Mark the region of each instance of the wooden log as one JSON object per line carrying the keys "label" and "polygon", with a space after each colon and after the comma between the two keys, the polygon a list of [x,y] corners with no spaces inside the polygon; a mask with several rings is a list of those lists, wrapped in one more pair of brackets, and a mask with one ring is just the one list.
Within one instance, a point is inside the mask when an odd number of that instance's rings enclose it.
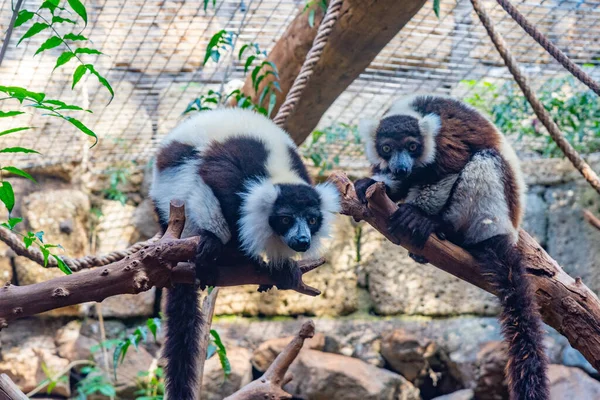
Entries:
{"label": "wooden log", "polygon": [[[385,46],[425,4],[425,0],[346,0],[343,5],[340,16],[329,37],[328,42],[309,82],[292,114],[288,118],[284,127],[291,135],[297,144],[301,144],[317,125],[322,116],[339,95],[359,76]],[[276,115],[301,67],[316,35],[324,12],[316,5],[314,27],[308,25],[308,11],[300,13],[289,26],[275,45],[267,58],[278,67],[282,92],[277,94],[277,101],[272,115]],[[262,90],[274,77],[270,75],[261,82],[255,94],[250,75],[243,86],[243,93],[251,96],[256,103]]]}

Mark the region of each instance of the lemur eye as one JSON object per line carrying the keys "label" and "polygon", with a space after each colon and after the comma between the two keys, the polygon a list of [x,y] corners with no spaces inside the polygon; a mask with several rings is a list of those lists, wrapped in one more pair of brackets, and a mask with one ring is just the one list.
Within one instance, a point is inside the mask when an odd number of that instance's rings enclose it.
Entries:
{"label": "lemur eye", "polygon": [[409,148],[410,153],[411,152],[413,152],[417,150],[418,146],[416,143],[411,143],[408,148]]}
{"label": "lemur eye", "polygon": [[316,218],[312,217],[313,218],[309,218],[308,223],[311,225],[315,225],[317,221]]}
{"label": "lemur eye", "polygon": [[383,145],[382,147],[382,151],[385,153],[389,153],[391,151],[391,147],[388,145]]}
{"label": "lemur eye", "polygon": [[282,217],[281,220],[282,223],[286,225],[290,224],[291,220],[289,217]]}

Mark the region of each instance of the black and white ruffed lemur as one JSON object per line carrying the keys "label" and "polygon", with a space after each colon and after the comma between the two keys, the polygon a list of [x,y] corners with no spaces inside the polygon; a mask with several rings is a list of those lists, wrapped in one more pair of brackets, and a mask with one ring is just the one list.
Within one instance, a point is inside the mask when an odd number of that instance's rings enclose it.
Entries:
{"label": "black and white ruffed lemur", "polygon": [[[387,192],[391,199],[401,203],[398,210],[390,217],[388,229],[390,233],[400,236],[406,235],[417,248],[422,248],[430,235],[435,232],[461,246],[471,253],[480,264],[482,273],[496,289],[503,310],[500,319],[504,336],[509,345],[507,372],[510,393],[513,400],[545,400],[549,397],[546,377],[547,361],[544,351],[542,323],[526,276],[523,261],[515,246],[524,206],[525,186],[515,152],[492,123],[473,108],[459,101],[445,97],[413,95],[396,101],[380,120],[362,120],[359,129],[366,143],[366,154],[372,166],[373,177],[358,180],[355,184],[358,196],[364,202],[367,188],[377,181],[385,183]],[[418,261],[427,262],[414,255],[410,255]]]}
{"label": "black and white ruffed lemur", "polygon": [[[219,274],[213,269],[219,260],[235,260],[240,263],[266,261],[266,265],[280,289],[295,287],[302,274],[293,258],[300,252],[307,258],[317,256],[322,238],[327,236],[333,215],[339,209],[339,194],[333,185],[328,184],[312,185],[311,180],[293,142],[287,133],[267,118],[254,112],[237,108],[226,108],[212,111],[203,111],[184,121],[169,133],[161,145],[156,157],[150,195],[156,208],[163,231],[167,228],[170,201],[175,198],[185,201],[186,221],[182,237],[202,236],[195,260],[198,277]],[[181,284],[169,289],[167,296],[167,334],[163,354],[166,359],[166,391],[170,400],[193,400],[197,376],[196,362],[200,322],[198,292],[194,286]]]}

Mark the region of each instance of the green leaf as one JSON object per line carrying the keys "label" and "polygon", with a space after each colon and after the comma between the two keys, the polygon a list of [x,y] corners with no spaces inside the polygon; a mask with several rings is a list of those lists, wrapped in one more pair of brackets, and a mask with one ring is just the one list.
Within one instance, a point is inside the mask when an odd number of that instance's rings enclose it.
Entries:
{"label": "green leaf", "polygon": [[206,52],[203,63],[204,66],[210,58],[218,58],[214,61],[218,61],[219,55],[218,50],[215,50],[215,47],[218,47],[219,43],[222,41],[223,37],[227,32],[226,30],[220,30],[212,36],[208,44]]}
{"label": "green leaf", "polygon": [[440,0],[433,0],[433,9],[436,16],[439,20],[440,14],[439,16],[440,10]]}
{"label": "green leaf", "polygon": [[65,51],[58,57],[54,70],[59,67],[65,64],[72,59],[75,55],[73,52],[69,51]]}
{"label": "green leaf", "polygon": [[20,147],[12,147],[8,148],[5,148],[0,150],[0,153],[31,153],[40,154],[40,153],[34,150],[26,148]]}
{"label": "green leaf", "polygon": [[67,275],[68,275],[72,274],[72,270],[67,266],[61,258],[57,255],[52,254],[53,258],[55,259],[57,263],[57,267],[64,273]]}
{"label": "green leaf", "polygon": [[85,6],[78,0],[68,0],[68,2],[71,7],[84,21],[86,26],[87,26],[87,14]]}
{"label": "green leaf", "polygon": [[52,36],[43,43],[37,50],[34,55],[36,55],[46,50],[54,48],[58,46],[63,43],[61,38],[60,40],[60,38],[56,36]]}
{"label": "green leaf", "polygon": [[6,166],[8,167],[3,167],[2,170],[4,170],[15,175],[21,176],[34,182],[36,182],[36,181],[31,175],[24,171],[18,168],[11,166]]}
{"label": "green leaf", "polygon": [[18,14],[14,24],[14,28],[16,28],[20,26],[34,17],[35,13],[32,12],[27,10],[21,10]]}
{"label": "green leaf", "polygon": [[32,92],[24,88],[15,86],[5,87],[7,86],[0,86],[0,92],[3,92],[14,98],[19,100],[22,104],[23,99],[29,98],[37,102],[41,102],[45,97],[45,93],[40,93]]}
{"label": "green leaf", "polygon": [[148,328],[153,335],[154,339],[156,340],[157,331],[160,329],[160,319],[158,318],[149,318],[146,322],[146,324]]}
{"label": "green leaf", "polygon": [[97,72],[92,64],[86,64],[86,68],[94,75],[95,75],[100,83],[110,92],[111,96],[109,103],[111,102],[114,97],[114,92],[111,86],[107,80]]}
{"label": "green leaf", "polygon": [[95,49],[89,48],[77,48],[74,53],[77,54],[95,54],[99,55],[103,54],[103,53]]}
{"label": "green leaf", "polygon": [[67,23],[76,24],[76,21],[58,16],[53,16],[52,20],[52,24],[57,23]]}
{"label": "green leaf", "polygon": [[45,23],[41,23],[37,22],[36,23],[32,25],[29,29],[19,40],[17,44],[17,46],[25,39],[32,37],[37,34],[50,27],[49,26],[49,25]]}
{"label": "green leaf", "polygon": [[241,60],[243,54],[245,50],[251,46],[250,44],[246,44],[241,47],[241,48],[238,55],[238,60]]}
{"label": "green leaf", "polygon": [[73,90],[76,85],[81,79],[85,74],[88,68],[84,65],[79,65],[76,69],[73,74],[73,78],[72,89]]}
{"label": "green leaf", "polygon": [[252,64],[252,63],[257,57],[254,55],[252,55],[246,60],[244,68],[244,73],[247,73],[248,70]]}
{"label": "green leaf", "polygon": [[69,33],[64,36],[65,41],[66,40],[77,41],[85,41],[89,40],[88,38],[82,35],[78,34]]}
{"label": "green leaf", "polygon": [[271,92],[270,97],[268,109],[267,116],[270,117],[273,110],[276,104],[276,94],[273,92]]}
{"label": "green leaf", "polygon": [[0,188],[0,199],[5,205],[10,214],[14,206],[15,202],[14,192],[11,184],[6,181],[2,181]]}
{"label": "green leaf", "polygon": [[85,134],[94,138],[95,140],[94,144],[90,147],[94,147],[98,143],[98,138],[96,134],[81,122],[78,120],[72,117],[67,116],[63,118],[66,120],[76,127]]}
{"label": "green leaf", "polygon": [[10,111],[6,112],[0,111],[0,118],[16,116],[17,115],[24,114],[24,112],[18,111]]}
{"label": "green leaf", "polygon": [[314,9],[309,10],[308,23],[311,28],[314,27],[315,12],[316,10]]}
{"label": "green leaf", "polygon": [[219,357],[222,368],[226,377],[230,375],[231,371],[231,367],[227,355],[226,350],[217,331],[211,328],[210,333],[213,338],[214,343],[217,347],[217,353]]}
{"label": "green leaf", "polygon": [[[42,244],[44,241],[43,239],[44,231],[40,231],[33,234]],[[52,245],[47,245],[50,246],[55,247]]]}
{"label": "green leaf", "polygon": [[43,267],[47,267],[48,260],[50,253],[46,246],[40,246],[40,249],[43,255],[44,261]]}
{"label": "green leaf", "polygon": [[13,230],[15,226],[23,220],[22,218],[11,218],[5,223],[1,224],[1,226],[3,226],[11,230]]}
{"label": "green leaf", "polygon": [[44,9],[49,9],[52,14],[53,14],[59,3],[59,1],[57,0],[47,0],[42,3],[43,4],[39,7],[38,11]]}
{"label": "green leaf", "polygon": [[47,389],[47,394],[51,394],[52,390],[55,388],[58,383],[58,381],[52,381],[48,384]]}

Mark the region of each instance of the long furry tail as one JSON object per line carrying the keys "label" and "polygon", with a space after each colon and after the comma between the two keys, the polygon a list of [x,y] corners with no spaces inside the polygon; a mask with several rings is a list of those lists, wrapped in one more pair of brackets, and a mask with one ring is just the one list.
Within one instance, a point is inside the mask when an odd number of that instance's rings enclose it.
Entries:
{"label": "long furry tail", "polygon": [[192,285],[180,285],[168,290],[166,311],[167,321],[167,330],[163,353],[167,361],[165,371],[166,382],[165,383],[167,398],[171,400],[195,400],[194,396],[197,383],[197,358],[199,351],[199,341],[201,322],[201,315],[198,309],[199,305],[198,292]]}
{"label": "long furry tail", "polygon": [[499,235],[491,238],[474,246],[470,251],[479,262],[485,277],[496,288],[502,308],[501,319],[502,331],[509,348],[508,352],[507,377],[511,400],[547,400],[549,396],[548,384],[546,376],[548,362],[544,351],[542,321],[536,307],[534,299],[520,254],[516,249],[510,237],[506,235]]}

